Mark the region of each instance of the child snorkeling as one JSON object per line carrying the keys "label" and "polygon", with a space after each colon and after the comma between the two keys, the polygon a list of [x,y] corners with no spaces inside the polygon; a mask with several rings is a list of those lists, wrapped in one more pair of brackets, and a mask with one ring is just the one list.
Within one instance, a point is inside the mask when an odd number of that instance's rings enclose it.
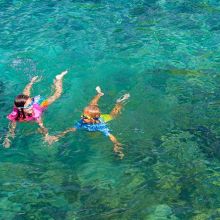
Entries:
{"label": "child snorkeling", "polygon": [[62,85],[63,77],[69,72],[67,71],[63,71],[63,72],[56,76],[54,82],[55,91],[53,95],[48,98],[44,100],[40,96],[30,97],[31,91],[31,89],[34,83],[39,82],[41,79],[37,76],[33,77],[30,82],[30,83],[26,85],[25,90],[24,88],[23,93],[17,96],[14,101],[14,105],[13,110],[7,117],[10,121],[9,126],[9,130],[7,134],[3,143],[4,148],[9,148],[11,144],[11,140],[10,139],[15,137],[15,133],[16,123],[19,122],[27,122],[32,121],[38,123],[39,127],[40,127],[40,131],[44,136],[46,141],[50,142],[53,138],[53,136],[50,136],[47,129],[44,125],[42,119],[42,115],[46,108],[54,102],[61,96],[62,90]]}
{"label": "child snorkeling", "polygon": [[[112,120],[119,114],[123,107],[124,102],[130,97],[130,94],[126,94],[124,95],[116,101],[116,105],[115,106],[110,113],[111,114],[101,114],[100,110],[98,106],[98,102],[99,100],[104,94],[99,86],[96,87],[97,94],[92,100],[87,107],[84,108],[83,113],[80,120],[75,124],[73,128],[68,129],[65,131],[61,133],[56,136],[56,141],[67,133],[81,129],[89,131],[99,131],[101,132],[111,140],[114,146],[114,152],[118,153],[119,157],[122,159],[124,156],[121,145],[116,138],[116,137],[111,134],[107,124],[106,123]],[[55,140],[55,137],[52,142],[51,143]]]}

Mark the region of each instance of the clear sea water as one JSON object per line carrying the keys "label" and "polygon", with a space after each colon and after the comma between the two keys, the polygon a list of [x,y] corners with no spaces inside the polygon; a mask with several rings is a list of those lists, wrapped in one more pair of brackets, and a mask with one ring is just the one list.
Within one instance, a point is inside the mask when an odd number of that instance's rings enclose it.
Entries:
{"label": "clear sea water", "polygon": [[[127,1],[117,0],[75,0],[0,0],[0,135],[1,139],[0,158],[0,220],[7,220],[129,220],[175,220],[179,219],[194,220],[220,219],[220,95],[220,3],[216,0],[131,0]],[[39,75],[44,78],[33,87],[32,94],[46,97],[53,93],[51,86],[55,75],[66,69],[70,70],[64,81],[64,91],[61,98],[48,109],[44,116],[44,122],[52,135],[72,126],[79,117],[83,108],[95,94],[95,86],[100,85],[106,94],[99,103],[103,113],[108,113],[112,108],[116,99],[126,92],[131,93],[131,98],[118,118],[110,123],[113,134],[123,143],[125,157],[122,161],[113,153],[112,145],[106,137],[96,133],[78,132],[70,134],[51,146],[44,142],[35,124],[21,124],[17,127],[16,136],[10,149],[4,149],[1,144],[7,131],[8,122],[5,116],[11,111],[14,97],[21,92],[32,76]]]}

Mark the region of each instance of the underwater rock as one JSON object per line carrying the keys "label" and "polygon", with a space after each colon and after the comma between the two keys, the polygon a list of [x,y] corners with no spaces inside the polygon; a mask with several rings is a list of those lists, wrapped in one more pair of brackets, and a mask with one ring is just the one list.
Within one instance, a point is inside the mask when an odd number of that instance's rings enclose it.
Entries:
{"label": "underwater rock", "polygon": [[106,206],[107,207],[112,209],[117,208],[121,206],[121,199],[116,196],[111,196],[109,192],[108,195],[109,196],[103,196],[101,200],[100,198],[100,204],[102,204]]}
{"label": "underwater rock", "polygon": [[21,206],[20,204],[9,201],[8,198],[1,198],[0,203],[0,207],[1,213],[0,215],[1,219],[14,219],[14,218],[16,214],[17,213],[21,211]]}
{"label": "underwater rock", "polygon": [[202,213],[203,214],[199,214],[194,217],[193,216],[193,220],[205,220],[209,219],[210,215]]}
{"label": "underwater rock", "polygon": [[59,173],[58,171],[54,172],[53,170],[49,170],[47,171],[40,176],[41,182],[45,184],[48,184],[59,185],[57,186],[61,185],[63,181],[63,176],[62,171],[61,169]]}
{"label": "underwater rock", "polygon": [[9,180],[14,179],[14,181],[16,176],[16,180],[23,180],[28,174],[28,169],[31,168],[25,165],[19,164],[4,163],[2,163],[4,162],[0,163],[0,179],[3,180]]}
{"label": "underwater rock", "polygon": [[66,220],[75,220],[79,219],[77,216],[75,211],[69,211],[68,213],[67,211]]}
{"label": "underwater rock", "polygon": [[185,69],[171,69],[166,71],[169,73],[179,75],[197,75],[202,73],[198,70],[191,70],[187,69],[189,70]]}
{"label": "underwater rock", "polygon": [[220,219],[220,210],[218,207],[217,209],[201,210],[199,210],[200,213],[195,215],[192,219],[193,220],[209,220],[207,219],[213,220],[211,219],[215,220]]}
{"label": "underwater rock", "polygon": [[[140,185],[145,183],[145,179],[143,174],[141,173],[134,172],[136,171],[134,170],[132,171],[135,173],[131,174],[130,172],[130,179],[128,185],[127,183],[126,188],[132,190],[130,191],[137,189]],[[129,173],[127,172],[126,173],[127,176]]]}
{"label": "underwater rock", "polygon": [[217,137],[212,131],[212,130],[204,126],[200,125],[193,128],[188,129],[189,132],[193,135],[201,150],[209,157],[215,157],[220,158],[220,151],[219,146],[220,142],[220,138]]}
{"label": "underwater rock", "polygon": [[174,214],[173,216],[172,210],[169,206],[165,204],[161,204],[161,205],[156,206],[153,213],[146,218],[144,219],[149,220],[178,220],[178,219]]}

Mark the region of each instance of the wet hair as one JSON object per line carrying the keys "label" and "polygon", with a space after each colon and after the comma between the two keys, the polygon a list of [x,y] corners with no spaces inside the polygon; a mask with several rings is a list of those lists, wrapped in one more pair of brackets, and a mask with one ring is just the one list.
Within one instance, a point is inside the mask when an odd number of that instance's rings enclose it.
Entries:
{"label": "wet hair", "polygon": [[19,121],[19,119],[25,119],[26,117],[26,115],[23,108],[26,102],[29,98],[29,96],[22,94],[21,94],[17,96],[14,101],[14,104],[17,109],[17,114],[18,112],[16,119],[14,120]]}
{"label": "wet hair", "polygon": [[87,111],[88,112],[90,117],[95,118],[99,118],[101,114],[100,111],[99,107],[96,105],[91,105],[87,106],[85,109],[84,107],[84,112]]}

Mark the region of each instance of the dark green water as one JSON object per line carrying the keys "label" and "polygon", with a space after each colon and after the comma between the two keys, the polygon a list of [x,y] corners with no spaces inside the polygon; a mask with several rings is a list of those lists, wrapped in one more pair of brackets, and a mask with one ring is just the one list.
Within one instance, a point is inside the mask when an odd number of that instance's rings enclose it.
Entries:
{"label": "dark green water", "polygon": [[73,125],[80,115],[83,108],[95,93],[95,86],[100,85],[105,93],[100,103],[103,113],[109,113],[116,99],[125,92],[130,92],[131,97],[118,119],[111,122],[110,126],[113,132],[124,145],[125,158],[121,161],[113,152],[111,142],[100,134],[81,132],[68,135],[57,143],[51,146],[44,143],[41,135],[36,132],[38,126],[31,124],[20,124],[16,131],[16,136],[10,149],[0,148],[0,219],[5,220],[53,219],[58,220],[165,220],[190,219],[195,220],[220,219],[220,129],[219,125],[220,111],[220,3],[216,0],[185,0],[171,1],[167,0],[93,1],[78,1],[64,0],[60,1],[20,0],[8,1],[0,0],[0,104],[1,108],[0,121],[0,137],[6,134],[8,122],[6,116],[11,110],[14,97],[21,92],[32,75],[43,75],[43,80],[34,86],[32,95],[51,95],[51,86],[55,75],[65,69],[69,69],[69,73],[64,80],[64,91],[62,97],[48,109],[44,116],[44,121],[51,134],[55,134]]}

